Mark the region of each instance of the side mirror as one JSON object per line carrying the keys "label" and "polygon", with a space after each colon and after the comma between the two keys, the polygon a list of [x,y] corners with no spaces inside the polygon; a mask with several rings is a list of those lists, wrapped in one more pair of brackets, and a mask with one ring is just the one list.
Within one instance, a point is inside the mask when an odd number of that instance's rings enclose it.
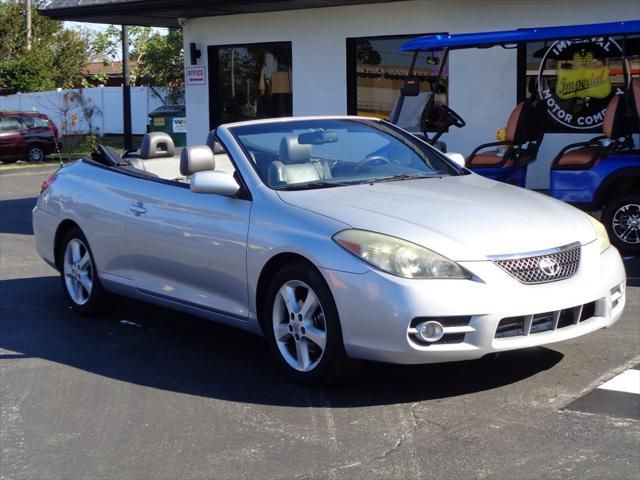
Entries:
{"label": "side mirror", "polygon": [[190,190],[195,193],[213,194],[225,196],[234,196],[239,192],[240,186],[233,176],[225,172],[212,170],[195,172],[190,178]]}
{"label": "side mirror", "polygon": [[459,153],[456,153],[452,152],[450,153],[446,153],[445,155],[452,161],[456,164],[461,167],[465,167],[465,159],[463,155]]}

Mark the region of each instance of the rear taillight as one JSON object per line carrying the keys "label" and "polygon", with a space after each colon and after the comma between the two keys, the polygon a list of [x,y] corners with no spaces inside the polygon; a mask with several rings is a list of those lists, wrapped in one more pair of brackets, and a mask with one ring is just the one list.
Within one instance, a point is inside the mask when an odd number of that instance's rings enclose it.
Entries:
{"label": "rear taillight", "polygon": [[49,187],[54,183],[57,178],[57,174],[53,174],[42,183],[40,193],[41,194]]}

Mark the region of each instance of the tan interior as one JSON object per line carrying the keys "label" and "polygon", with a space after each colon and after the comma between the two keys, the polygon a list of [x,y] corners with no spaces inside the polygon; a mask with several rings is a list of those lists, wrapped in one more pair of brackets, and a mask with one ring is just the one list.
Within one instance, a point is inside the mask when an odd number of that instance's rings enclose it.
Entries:
{"label": "tan interior", "polygon": [[[476,166],[481,166],[486,167],[498,165],[503,159],[503,155],[498,153],[497,151],[488,151],[477,154],[473,157],[471,165]],[[509,167],[513,165],[513,160],[510,159],[505,163],[503,167]]]}
{"label": "tan interior", "polygon": [[[503,159],[503,156],[499,154],[497,150],[492,151],[484,151],[479,153],[472,157],[468,157],[466,160],[467,166],[475,166],[488,167],[497,165],[501,163]],[[508,120],[506,130],[506,140],[510,142],[514,141],[519,127],[519,123],[522,118],[522,114],[524,106],[524,102],[520,102],[511,113]],[[513,166],[514,162],[511,158],[501,167],[506,168]]]}
{"label": "tan interior", "polygon": [[[586,165],[591,162],[593,158],[597,153],[598,147],[583,147],[578,149],[571,151],[565,154],[558,160],[557,165],[564,166],[582,166]],[[596,162],[597,163],[603,158],[598,158]]]}
{"label": "tan interior", "polygon": [[[600,150],[601,154],[593,164],[596,165],[606,157],[607,153],[606,149],[602,149],[596,146],[584,146],[568,152],[558,159],[556,165],[566,167],[579,167],[588,165],[595,157]],[[618,110],[622,107],[621,101],[622,95],[614,95],[608,104],[603,122],[603,134],[610,139],[615,139],[617,132],[615,132],[617,118],[619,114]]]}
{"label": "tan interior", "polygon": [[[147,158],[137,157],[127,158],[135,168],[154,175],[163,179],[175,181],[189,181],[180,172],[180,155],[176,154],[169,156],[158,156],[146,153]],[[232,175],[235,173],[235,168],[228,155],[221,148],[215,150],[220,153],[214,154],[216,171],[222,171]],[[173,153],[173,144],[169,136],[169,140],[163,139],[166,142],[171,142],[171,153]]]}
{"label": "tan interior", "polygon": [[517,130],[518,124],[520,120],[524,104],[524,102],[520,102],[514,109],[510,115],[507,123],[506,132],[506,141],[514,141]]}

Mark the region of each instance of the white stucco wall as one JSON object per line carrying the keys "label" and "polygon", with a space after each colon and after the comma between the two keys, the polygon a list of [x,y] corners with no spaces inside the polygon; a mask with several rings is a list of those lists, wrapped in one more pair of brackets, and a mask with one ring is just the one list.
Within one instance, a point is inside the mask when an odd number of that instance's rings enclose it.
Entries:
{"label": "white stucco wall", "polygon": [[[640,0],[417,0],[412,1],[267,13],[189,19],[184,26],[186,53],[190,42],[195,42],[203,53],[198,65],[207,65],[206,46],[250,43],[292,41],[293,69],[293,115],[345,114],[347,109],[346,38],[368,36],[413,34],[442,31],[453,33],[469,31],[485,31],[514,28],[640,19]],[[450,62],[450,106],[464,117],[468,125],[463,129],[453,129],[443,137],[450,150],[467,154],[478,144],[494,140],[496,130],[504,125],[516,102],[516,51],[499,48],[451,52]],[[189,143],[203,143],[208,132],[209,120],[208,86],[186,86]],[[547,134],[536,163],[529,168],[528,187],[545,189],[548,185],[548,165],[561,146],[590,136],[558,134]]]}

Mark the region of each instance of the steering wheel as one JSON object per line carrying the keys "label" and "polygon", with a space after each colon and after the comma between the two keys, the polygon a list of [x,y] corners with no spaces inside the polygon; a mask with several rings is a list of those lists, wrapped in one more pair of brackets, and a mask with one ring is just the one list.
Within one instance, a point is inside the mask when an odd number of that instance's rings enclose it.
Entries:
{"label": "steering wheel", "polygon": [[389,159],[381,155],[372,155],[374,156],[367,157],[362,160],[355,165],[354,170],[357,171],[370,164],[377,163],[387,164],[391,165],[393,163]]}
{"label": "steering wheel", "polygon": [[446,105],[442,104],[439,104],[436,106],[438,114],[450,125],[460,128],[465,127],[466,123],[459,114],[458,114],[452,109]]}

